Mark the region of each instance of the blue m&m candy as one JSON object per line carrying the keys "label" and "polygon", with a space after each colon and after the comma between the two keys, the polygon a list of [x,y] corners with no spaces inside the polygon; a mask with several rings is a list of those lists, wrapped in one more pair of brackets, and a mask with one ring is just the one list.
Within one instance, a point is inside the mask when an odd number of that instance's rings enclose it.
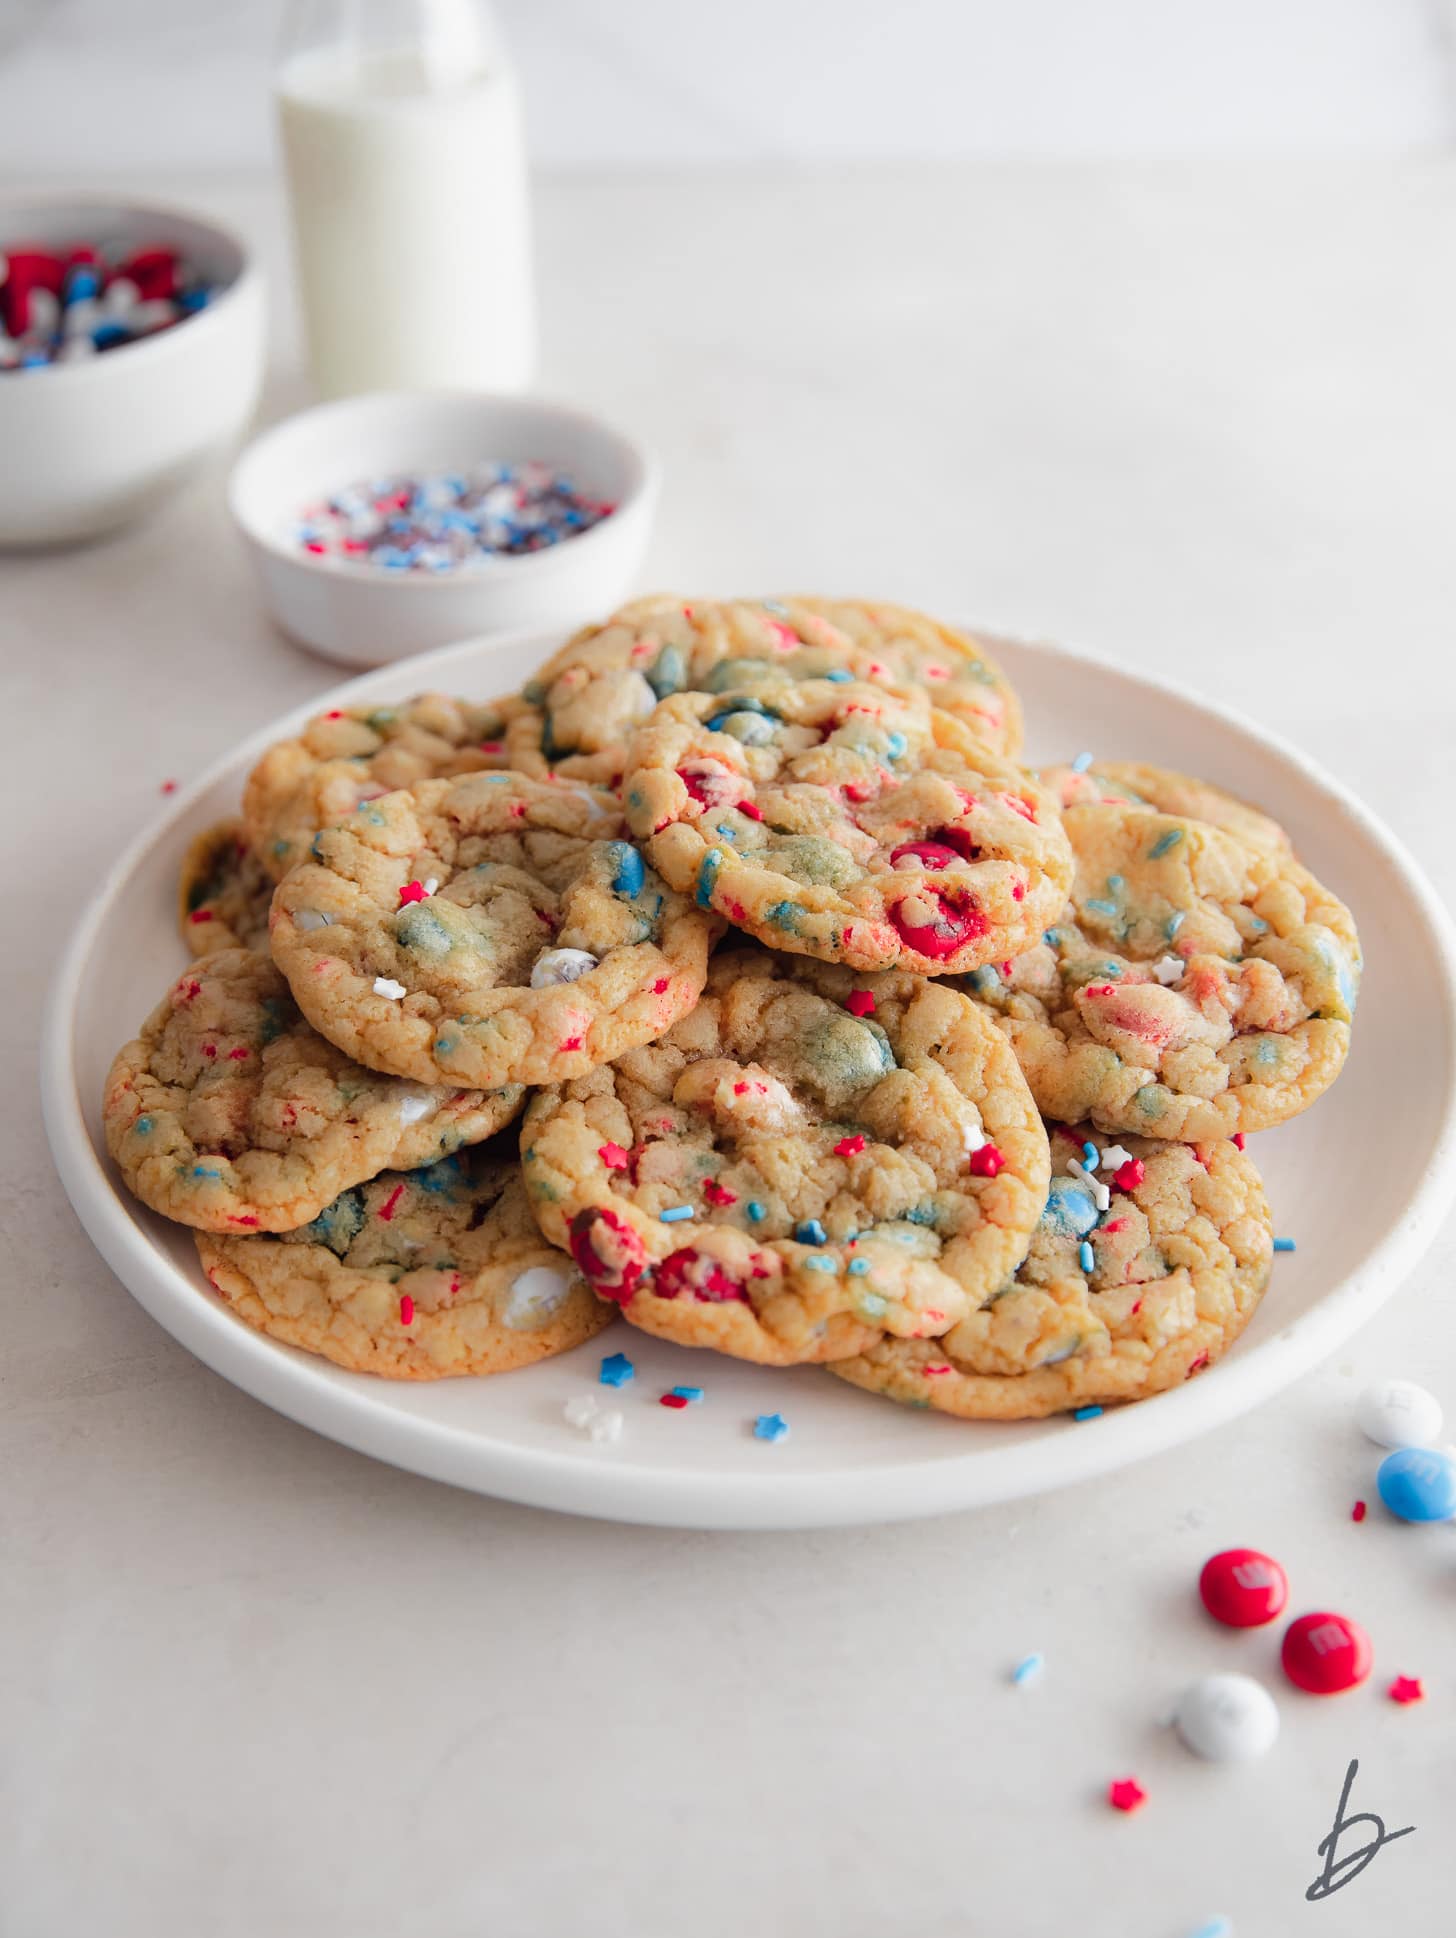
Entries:
{"label": "blue m&m candy", "polygon": [[1456,1517],[1456,1458],[1444,1451],[1427,1448],[1405,1448],[1391,1454],[1380,1464],[1376,1481],[1380,1498],[1390,1512],[1404,1521],[1417,1523],[1445,1521]]}

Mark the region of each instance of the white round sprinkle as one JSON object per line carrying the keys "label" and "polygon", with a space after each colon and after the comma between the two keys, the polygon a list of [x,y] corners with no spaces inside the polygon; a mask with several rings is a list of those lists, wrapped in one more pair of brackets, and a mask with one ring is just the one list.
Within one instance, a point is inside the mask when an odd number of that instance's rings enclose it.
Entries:
{"label": "white round sprinkle", "polygon": [[530,986],[535,989],[574,982],[598,965],[598,958],[583,949],[560,948],[544,951],[532,968]]}
{"label": "white round sprinkle", "polygon": [[1357,1422],[1362,1432],[1377,1445],[1390,1449],[1427,1446],[1434,1443],[1442,1428],[1442,1410],[1437,1400],[1428,1390],[1411,1381],[1400,1379],[1388,1379],[1375,1382],[1365,1388],[1357,1403]]}
{"label": "white round sprinkle", "polygon": [[1186,966],[1182,959],[1171,954],[1162,957],[1152,965],[1152,974],[1161,985],[1170,986],[1182,980]]}
{"label": "white round sprinkle", "polygon": [[511,1284],[502,1311],[503,1323],[514,1329],[527,1329],[544,1324],[566,1299],[574,1282],[570,1270],[551,1266],[535,1266],[520,1274]]}
{"label": "white round sprinkle", "polygon": [[1262,1757],[1273,1745],[1279,1733],[1279,1713],[1272,1697],[1261,1684],[1241,1674],[1225,1673],[1204,1677],[1183,1692],[1174,1715],[1174,1726],[1185,1745],[1197,1755],[1211,1761],[1245,1762]]}
{"label": "white round sprinkle", "polygon": [[331,919],[319,911],[306,908],[296,912],[293,917],[295,927],[306,932],[316,930],[329,925]]}
{"label": "white round sprinkle", "polygon": [[392,979],[380,976],[375,979],[373,985],[374,992],[380,996],[392,1001],[399,1001],[408,993],[404,985]]}

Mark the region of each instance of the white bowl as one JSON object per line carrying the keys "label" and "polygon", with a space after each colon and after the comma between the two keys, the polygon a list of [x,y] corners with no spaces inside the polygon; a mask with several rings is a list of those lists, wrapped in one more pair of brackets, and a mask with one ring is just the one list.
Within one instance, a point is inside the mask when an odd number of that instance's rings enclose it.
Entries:
{"label": "white bowl", "polygon": [[166,207],[16,196],[0,199],[0,250],[23,241],[51,245],[105,242],[174,246],[220,290],[205,309],[168,329],[82,362],[0,374],[0,545],[15,547],[80,540],[103,534],[148,512],[240,431],[254,409],[261,380],[264,338],[262,280],[240,239],[210,221]]}
{"label": "white bowl", "polygon": [[[378,393],[344,399],[303,412],[263,434],[243,453],[232,475],[229,504],[253,556],[270,610],[284,632],[327,657],[351,665],[374,666],[475,635],[570,626],[612,609],[630,588],[646,546],[658,489],[657,461],[630,438],[583,412],[538,400],[465,391]],[[459,470],[486,460],[521,462],[534,459],[557,465],[586,495],[614,502],[614,512],[583,533],[537,553],[485,559],[468,570],[434,575],[402,573],[306,553],[289,536],[305,506],[359,480],[392,474]]]}
{"label": "white bowl", "polygon": [[[877,1400],[814,1368],[768,1368],[683,1349],[629,1328],[532,1367],[488,1379],[396,1382],[347,1371],[252,1331],[203,1279],[190,1233],[150,1213],[127,1194],[105,1152],[98,1107],[112,1053],[185,960],[175,929],[176,872],[191,837],[235,808],[242,782],[265,746],[323,707],[391,703],[420,688],[483,696],[501,690],[502,648],[475,641],[321,694],[244,744],[179,794],[102,880],[56,975],[42,1058],[42,1104],[63,1184],[92,1239],[148,1312],[207,1365],[280,1412],[373,1456],[468,1488],[583,1514],[696,1527],[802,1527],[915,1517],[1089,1480],[1179,1444],[1261,1402],[1335,1349],[1400,1286],[1437,1230],[1456,1185],[1456,949],[1449,919],[1401,845],[1356,799],[1291,747],[1230,712],[1150,679],[1055,649],[1008,641],[996,651],[1026,704],[1035,762],[1061,758],[1096,734],[1109,754],[1147,753],[1257,799],[1288,828],[1312,869],[1351,903],[1367,949],[1359,1018],[1345,1073],[1313,1110],[1251,1141],[1282,1234],[1298,1238],[1243,1336],[1223,1360],[1179,1388],[1088,1422],[967,1423]],[[563,1404],[599,1387],[599,1359],[618,1346],[637,1364],[634,1385],[611,1397],[628,1422],[621,1442],[596,1445],[566,1427]],[[656,1397],[680,1381],[705,1387],[706,1404],[670,1413]],[[791,1419],[791,1438],[775,1446],[753,1437],[755,1415],[777,1411]],[[525,672],[560,641],[515,641],[511,663]]]}

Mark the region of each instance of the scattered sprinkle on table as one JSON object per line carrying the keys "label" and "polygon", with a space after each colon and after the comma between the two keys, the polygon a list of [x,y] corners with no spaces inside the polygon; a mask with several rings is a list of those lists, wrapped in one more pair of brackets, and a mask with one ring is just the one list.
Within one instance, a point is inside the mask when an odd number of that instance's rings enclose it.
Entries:
{"label": "scattered sprinkle on table", "polygon": [[1074,1410],[1072,1418],[1078,1422],[1089,1421],[1102,1416],[1104,1409],[1101,1405],[1093,1404]]}
{"label": "scattered sprinkle on table", "polygon": [[1107,1794],[1108,1803],[1115,1809],[1127,1813],[1134,1812],[1143,1805],[1147,1798],[1147,1792],[1134,1777],[1111,1781]]}
{"label": "scattered sprinkle on table", "polygon": [[1039,1679],[1045,1668],[1045,1658],[1038,1652],[1033,1652],[1020,1660],[1011,1672],[1011,1680],[1014,1685],[1021,1686]]}
{"label": "scattered sprinkle on table", "polygon": [[1293,1238],[1277,1237],[1273,1241],[1273,1252],[1278,1253],[1292,1253],[1296,1251],[1296,1242]]}
{"label": "scattered sprinkle on table", "polygon": [[632,1381],[635,1374],[635,1364],[624,1354],[617,1352],[603,1358],[600,1365],[599,1378],[601,1384],[619,1388]]}
{"label": "scattered sprinkle on table", "polygon": [[704,1389],[698,1385],[676,1385],[672,1390],[673,1395],[686,1403],[694,1404],[702,1402],[704,1398]]}
{"label": "scattered sprinkle on table", "polygon": [[462,472],[392,475],[357,482],[302,510],[291,532],[295,544],[311,556],[393,572],[434,574],[473,569],[497,557],[536,553],[586,532],[610,514],[615,506],[582,493],[569,477],[542,461],[515,463],[484,462]]}
{"label": "scattered sprinkle on table", "polygon": [[1354,1503],[1351,1513],[1351,1520],[1357,1523],[1362,1522],[1366,1519],[1367,1505],[1364,1500],[1358,1500]]}
{"label": "scattered sprinkle on table", "polygon": [[685,1409],[689,1403],[686,1397],[674,1390],[659,1395],[659,1405],[671,1409]]}
{"label": "scattered sprinkle on table", "polygon": [[789,1434],[789,1424],[781,1415],[775,1413],[757,1416],[753,1430],[755,1438],[774,1443],[782,1440]]}
{"label": "scattered sprinkle on table", "polygon": [[1189,1934],[1189,1938],[1233,1938],[1233,1927],[1231,1921],[1225,1916],[1215,1915]]}
{"label": "scattered sprinkle on table", "polygon": [[1404,1705],[1423,1700],[1425,1693],[1421,1679],[1399,1675],[1388,1686],[1387,1692],[1388,1698],[1398,1704]]}

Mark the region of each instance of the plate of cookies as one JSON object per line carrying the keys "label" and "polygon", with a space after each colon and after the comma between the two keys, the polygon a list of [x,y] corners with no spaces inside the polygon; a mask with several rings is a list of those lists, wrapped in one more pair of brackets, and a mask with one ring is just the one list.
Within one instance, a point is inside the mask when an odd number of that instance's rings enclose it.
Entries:
{"label": "plate of cookies", "polygon": [[807,598],[699,601],[643,598],[569,638],[468,642],[361,677],[244,745],[181,795],[106,877],[58,972],[43,1057],[46,1124],[64,1185],[97,1247],[148,1312],[211,1368],[278,1411],[373,1457],[490,1495],[607,1518],[710,1528],[829,1525],[929,1515],[1084,1480],[1176,1444],[1268,1398],[1336,1347],[1399,1285],[1433,1234],[1456,1180],[1456,958],[1446,917],[1401,845],[1336,782],[1271,734],[1193,695],[1061,649],[978,635],[896,606]]}

